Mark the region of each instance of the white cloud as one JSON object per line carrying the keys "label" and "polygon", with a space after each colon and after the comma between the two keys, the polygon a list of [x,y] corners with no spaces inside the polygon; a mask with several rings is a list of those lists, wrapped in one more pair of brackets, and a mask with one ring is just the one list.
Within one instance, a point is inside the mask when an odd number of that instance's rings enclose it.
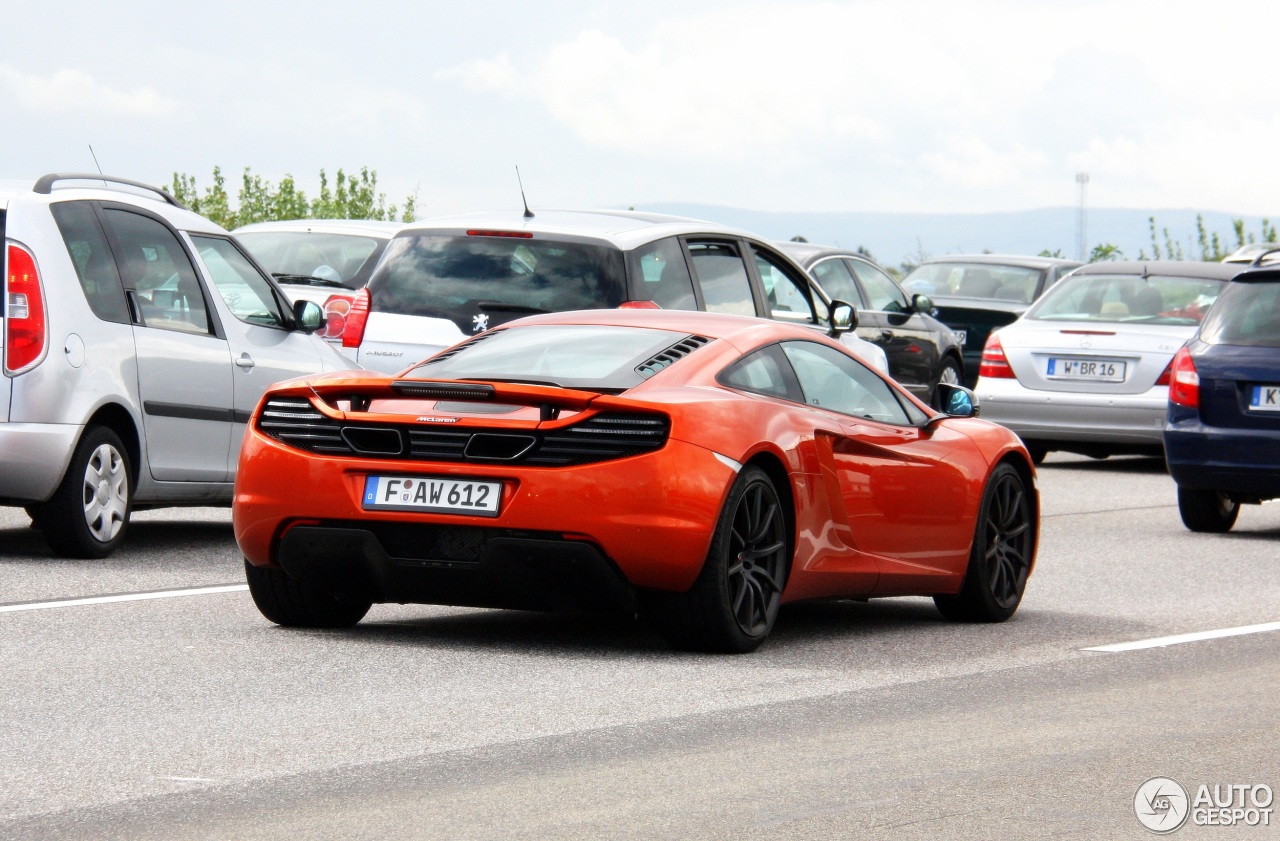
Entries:
{"label": "white cloud", "polygon": [[55,112],[83,111],[122,116],[163,116],[175,111],[175,103],[148,87],[125,92],[102,84],[81,70],[61,69],[48,76],[36,76],[20,72],[8,66],[0,65],[0,81],[22,105],[34,111]]}

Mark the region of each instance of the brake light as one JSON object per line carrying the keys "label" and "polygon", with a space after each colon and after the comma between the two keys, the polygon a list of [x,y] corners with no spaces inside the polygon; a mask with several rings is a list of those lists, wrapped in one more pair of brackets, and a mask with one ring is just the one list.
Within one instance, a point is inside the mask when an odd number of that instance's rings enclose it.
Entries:
{"label": "brake light", "polygon": [[34,258],[26,249],[11,243],[7,247],[8,263],[5,292],[7,304],[5,315],[5,346],[4,366],[6,373],[15,374],[33,367],[43,359],[47,348],[46,310],[44,296]]}
{"label": "brake light", "polygon": [[362,342],[370,307],[371,297],[367,287],[356,292],[351,302],[342,334],[342,346],[352,348],[358,348]]}
{"label": "brake light", "polygon": [[348,314],[351,309],[353,296],[348,294],[333,294],[328,297],[323,306],[323,311],[325,319],[325,328],[318,334],[322,339],[339,339],[343,337]]}
{"label": "brake light", "polygon": [[1172,371],[1173,367],[1173,361],[1171,360],[1155,383],[1156,386],[1169,386],[1171,382]]}
{"label": "brake light", "polygon": [[486,230],[466,230],[466,236],[497,237],[524,238],[533,238],[532,232],[516,231]]}
{"label": "brake light", "polygon": [[618,309],[662,309],[657,303],[652,301],[627,301],[619,305]]}
{"label": "brake light", "polygon": [[1188,408],[1198,409],[1199,399],[1199,378],[1189,348],[1183,347],[1178,350],[1170,364],[1171,372],[1169,387],[1169,400],[1174,404]]}
{"label": "brake light", "polygon": [[1009,365],[1001,342],[996,334],[991,334],[986,342],[981,359],[978,374],[980,378],[1016,378]]}

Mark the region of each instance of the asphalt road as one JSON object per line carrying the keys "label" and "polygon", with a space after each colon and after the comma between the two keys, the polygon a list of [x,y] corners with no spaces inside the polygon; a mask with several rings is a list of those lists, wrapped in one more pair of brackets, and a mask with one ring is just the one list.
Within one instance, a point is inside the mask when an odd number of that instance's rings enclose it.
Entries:
{"label": "asphalt road", "polygon": [[[771,640],[755,654],[731,657],[671,653],[655,636],[629,623],[523,613],[379,605],[350,632],[298,632],[262,620],[250,600],[225,509],[168,510],[138,514],[124,551],[98,562],[53,559],[18,508],[0,510],[0,839],[832,838],[1150,838],[1133,813],[1135,792],[1149,777],[1171,777],[1194,795],[1199,784],[1280,786],[1280,629],[1128,651],[1084,651],[1099,646],[1280,621],[1280,506],[1247,507],[1230,535],[1191,535],[1178,520],[1174,486],[1157,459],[1084,460],[1054,454],[1039,472],[1044,516],[1040,558],[1021,610],[1003,626],[952,626],[924,598],[790,606]],[[1176,837],[1280,838],[1275,819],[1270,827],[1185,825]],[[140,593],[164,597],[61,605],[60,601]],[[170,592],[222,585],[230,590],[174,595]]]}

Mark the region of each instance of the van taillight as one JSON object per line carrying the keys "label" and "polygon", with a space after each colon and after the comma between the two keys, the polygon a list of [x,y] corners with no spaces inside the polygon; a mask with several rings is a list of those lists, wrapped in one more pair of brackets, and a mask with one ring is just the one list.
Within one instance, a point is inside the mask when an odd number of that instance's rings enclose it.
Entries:
{"label": "van taillight", "polygon": [[43,359],[47,349],[46,310],[44,296],[34,258],[26,249],[11,243],[7,249],[7,259],[4,362],[5,373],[16,374],[35,366]]}
{"label": "van taillight", "polygon": [[1175,355],[1171,364],[1171,373],[1169,385],[1169,401],[1182,407],[1197,409],[1199,401],[1199,378],[1189,348],[1181,347]]}
{"label": "van taillight", "polygon": [[341,339],[344,334],[347,317],[351,310],[353,296],[349,294],[336,293],[329,296],[324,303],[323,310],[325,325],[319,336],[325,339]]}
{"label": "van taillight", "polygon": [[357,291],[351,301],[349,310],[346,314],[346,319],[342,334],[342,346],[352,348],[358,348],[362,341],[370,308],[371,295],[367,287]]}
{"label": "van taillight", "polygon": [[986,342],[980,362],[979,373],[979,378],[1016,378],[1008,362],[1000,340],[996,334],[991,334]]}

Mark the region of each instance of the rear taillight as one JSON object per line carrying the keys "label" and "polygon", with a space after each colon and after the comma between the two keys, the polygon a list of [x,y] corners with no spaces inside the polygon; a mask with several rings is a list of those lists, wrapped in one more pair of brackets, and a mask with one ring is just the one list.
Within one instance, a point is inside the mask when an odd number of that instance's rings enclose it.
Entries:
{"label": "rear taillight", "polygon": [[362,342],[370,307],[371,296],[367,287],[358,291],[351,300],[349,310],[345,316],[345,323],[342,334],[342,346],[352,348],[358,348]]}
{"label": "rear taillight", "polygon": [[652,301],[628,301],[619,305],[618,309],[662,309],[657,303]]}
{"label": "rear taillight", "polygon": [[1171,360],[1155,383],[1156,386],[1169,386],[1171,383],[1171,379],[1173,367],[1173,361]]}
{"label": "rear taillight", "polygon": [[332,294],[325,302],[323,306],[325,325],[318,335],[325,339],[339,339],[343,337],[348,315],[352,307],[353,296],[348,294]]}
{"label": "rear taillight", "polygon": [[33,367],[43,359],[47,349],[47,333],[45,300],[34,258],[27,250],[15,244],[8,244],[7,259],[4,362],[5,373],[16,374]]}
{"label": "rear taillight", "polygon": [[1171,371],[1169,382],[1169,401],[1177,405],[1194,409],[1198,408],[1199,400],[1199,378],[1189,348],[1182,347],[1175,355],[1170,365]]}
{"label": "rear taillight", "polygon": [[991,334],[986,342],[981,359],[978,375],[981,378],[1016,378],[1008,363],[1000,340],[996,334]]}

